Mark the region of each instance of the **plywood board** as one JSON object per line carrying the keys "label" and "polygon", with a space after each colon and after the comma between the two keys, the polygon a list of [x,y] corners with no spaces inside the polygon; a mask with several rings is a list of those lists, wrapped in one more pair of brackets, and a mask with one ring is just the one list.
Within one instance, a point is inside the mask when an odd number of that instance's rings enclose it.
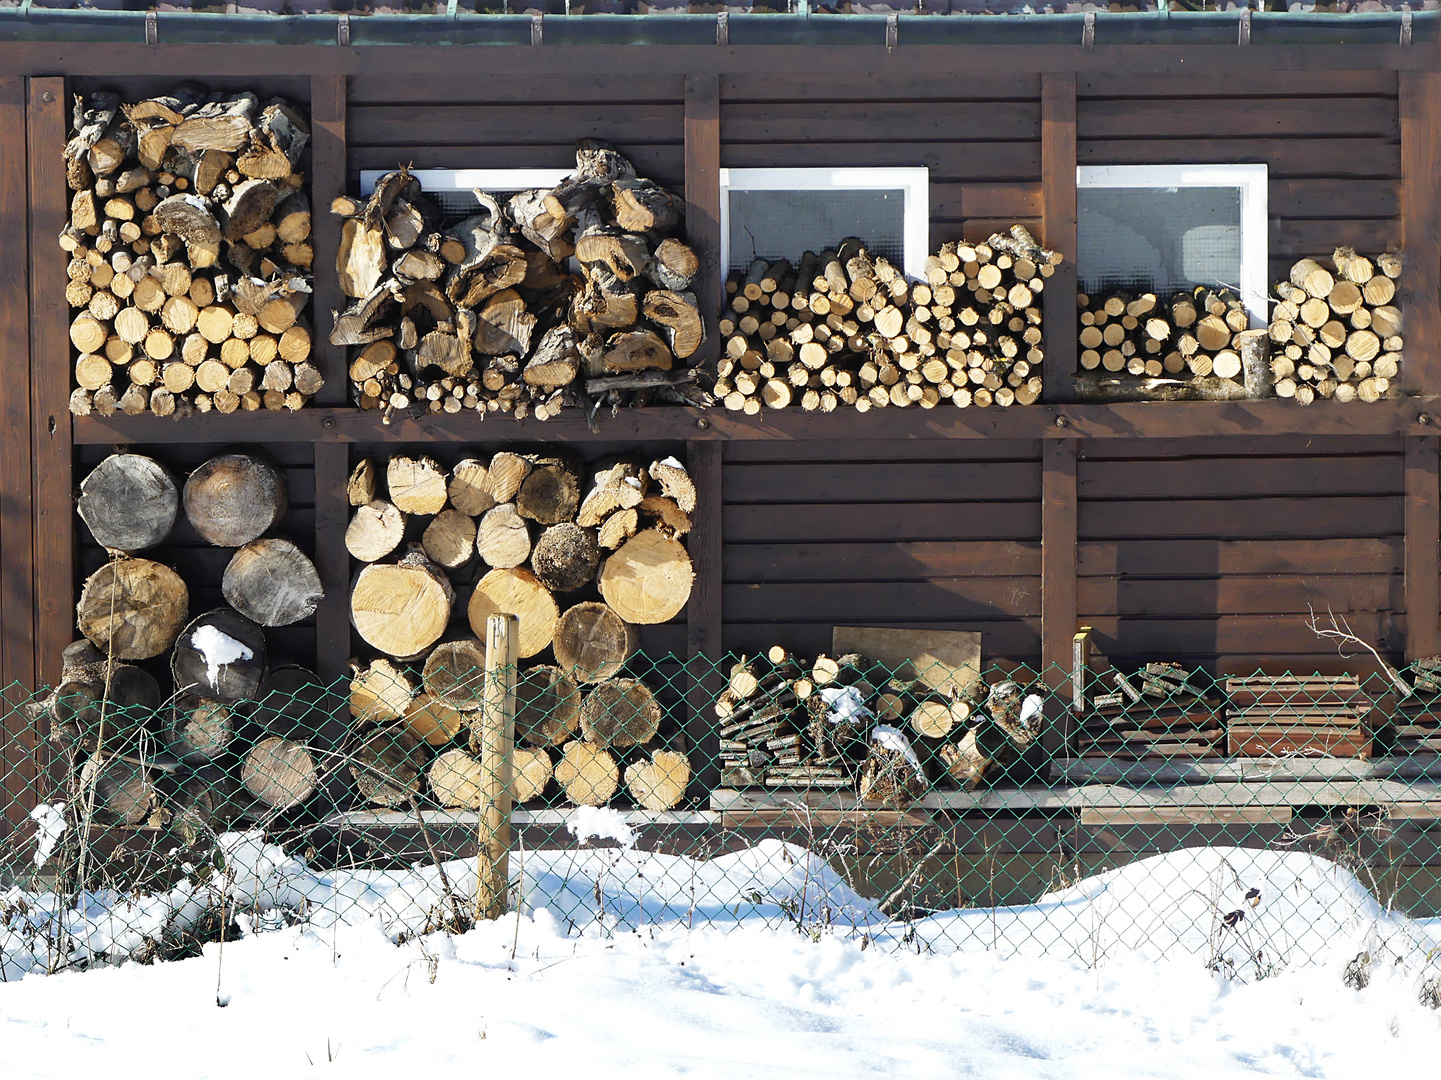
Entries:
{"label": "plywood board", "polygon": [[944,692],[957,691],[980,676],[981,636],[980,632],[834,626],[831,645],[836,655],[854,652],[881,663],[896,672],[899,677],[917,679],[934,689]]}

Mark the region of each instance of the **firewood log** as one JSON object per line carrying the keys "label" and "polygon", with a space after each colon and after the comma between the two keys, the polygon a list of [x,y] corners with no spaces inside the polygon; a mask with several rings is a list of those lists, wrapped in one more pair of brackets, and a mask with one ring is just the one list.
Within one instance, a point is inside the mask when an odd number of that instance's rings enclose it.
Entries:
{"label": "firewood log", "polygon": [[568,520],[546,528],[537,541],[531,556],[531,567],[538,580],[553,592],[568,592],[585,587],[593,581],[600,559],[600,549],[594,531],[581,528]]}
{"label": "firewood log", "polygon": [[281,539],[261,539],[249,543],[238,549],[225,570],[222,582],[222,592],[227,602],[239,612],[262,626],[269,627],[291,625],[312,615],[324,595],[318,573],[310,559],[291,542]]}
{"label": "firewood log", "polygon": [[431,746],[441,746],[453,741],[468,725],[475,714],[460,711],[434,697],[428,693],[422,692],[409,702],[402,716],[403,726],[412,736]]}
{"label": "firewood log", "polygon": [[383,500],[376,500],[357,508],[345,533],[345,544],[351,556],[362,562],[375,562],[387,556],[398,547],[404,536],[406,520],[404,515],[390,503]]}
{"label": "firewood log", "polygon": [[80,786],[91,806],[97,822],[131,827],[143,824],[158,807],[160,800],[156,783],[158,771],[147,763],[127,756],[113,755],[95,756],[87,760],[80,773]]}
{"label": "firewood log", "polygon": [[[438,802],[444,807],[462,809],[478,809],[481,805],[485,786],[486,774],[480,760],[462,750],[452,749],[438,756],[431,766],[428,779]],[[544,793],[552,774],[550,757],[544,750],[516,747],[512,752],[511,773],[512,777],[511,796],[514,802],[523,803],[537,798]]]}
{"label": "firewood log", "polygon": [[639,680],[615,678],[597,684],[583,699],[579,713],[581,731],[584,738],[595,745],[609,747],[623,747],[648,743],[657,735],[663,713],[652,692]]}
{"label": "firewood log", "polygon": [[422,537],[422,545],[428,557],[437,564],[450,570],[460,569],[474,557],[477,532],[477,524],[474,519],[453,508],[448,508],[441,511],[427,526]]}
{"label": "firewood log", "polygon": [[271,462],[252,454],[224,454],[210,459],[196,470],[186,482],[183,495],[187,518],[204,539],[218,547],[237,547],[257,538],[278,523],[288,506],[284,475]]}
{"label": "firewood log", "polygon": [[354,754],[350,769],[362,798],[369,804],[390,807],[404,805],[418,793],[420,774],[425,762],[421,744],[404,728],[380,728],[365,737]]}
{"label": "firewood log", "polygon": [[639,632],[606,604],[592,601],[577,604],[567,609],[558,620],[552,642],[557,665],[571,678],[580,683],[598,682],[614,677],[639,647]]}
{"label": "firewood log", "polygon": [[126,553],[133,553],[162,543],[173,530],[179,507],[179,490],[172,474],[156,461],[143,455],[126,453],[110,455],[81,481],[76,509],[97,542],[105,548]]}
{"label": "firewood log", "polygon": [[489,488],[489,475],[486,463],[476,459],[467,458],[460,461],[452,470],[447,489],[448,497],[453,508],[470,517],[478,518],[497,504]]}
{"label": "firewood log", "polygon": [[684,754],[662,749],[653,752],[649,761],[635,762],[625,768],[625,785],[638,804],[647,810],[660,811],[673,809],[683,800],[690,778],[690,762]]}
{"label": "firewood log", "polygon": [[477,582],[468,605],[467,613],[473,632],[479,637],[485,634],[490,614],[515,614],[519,620],[518,654],[522,659],[534,656],[550,645],[554,637],[559,617],[559,610],[551,594],[530,571],[517,568],[498,568],[490,571]]}
{"label": "firewood log", "polygon": [[579,712],[582,699],[579,688],[558,666],[542,665],[521,672],[516,681],[515,737],[535,747],[558,746],[577,736],[579,729]]}
{"label": "firewood log", "polygon": [[[521,566],[530,557],[532,545],[528,523],[518,512],[515,503],[505,502],[495,506],[483,515],[478,528],[477,551],[484,562],[491,567],[506,569]],[[495,477],[495,468],[492,464],[491,476]]]}
{"label": "firewood log", "polygon": [[542,526],[549,526],[574,520],[580,501],[579,465],[573,459],[557,455],[533,456],[529,460],[531,466],[515,495],[514,503],[517,514]]}
{"label": "firewood log", "polygon": [[228,704],[183,693],[171,706],[165,739],[166,747],[171,753],[189,762],[213,761],[227,751],[235,741],[240,719]]}
{"label": "firewood log", "polygon": [[412,551],[395,564],[370,564],[357,575],[351,595],[351,622],[362,639],[378,651],[403,660],[421,655],[439,639],[450,619],[454,593],[446,577],[419,552]]}
{"label": "firewood log", "polygon": [[65,750],[92,753],[101,750],[118,752],[132,749],[162,703],[159,685],[149,673],[131,665],[108,660],[100,653],[92,652],[97,659],[77,667],[67,662],[57,689],[40,703],[40,716],[48,718],[50,741]]}
{"label": "firewood log", "polygon": [[438,645],[429,655],[424,666],[422,680],[427,693],[447,706],[463,712],[478,710],[483,703],[486,668],[486,657],[483,643],[475,639],[462,639]]}
{"label": "firewood log", "polygon": [[122,660],[146,659],[160,655],[174,644],[188,616],[189,593],[184,581],[171,569],[153,561],[136,558],[123,558],[104,564],[84,581],[77,609],[77,625],[84,636],[109,655]]}
{"label": "firewood log", "polygon": [[349,709],[351,717],[363,724],[385,724],[401,719],[410,707],[416,692],[416,684],[406,672],[388,660],[382,658],[372,661],[366,668],[355,670],[350,683]]}
{"label": "firewood log", "polygon": [[574,740],[565,744],[560,760],[554,766],[554,777],[570,802],[577,805],[604,806],[614,794],[619,784],[619,770],[615,759],[607,749],[583,740]]}
{"label": "firewood log", "polygon": [[279,737],[270,737],[261,740],[246,753],[241,769],[241,780],[247,790],[264,804],[278,812],[300,805],[314,793],[320,780],[314,756],[303,746]]}
{"label": "firewood log", "polygon": [[638,533],[607,558],[601,570],[599,580],[601,593],[607,604],[626,621],[643,625],[668,621],[682,610],[689,598],[694,577],[689,557],[683,545],[653,530],[646,530]]}
{"label": "firewood log", "polygon": [[340,745],[348,726],[343,718],[343,700],[312,671],[299,665],[288,664],[269,669],[256,692],[249,718],[252,725],[265,735],[279,736],[312,748],[330,750]]}

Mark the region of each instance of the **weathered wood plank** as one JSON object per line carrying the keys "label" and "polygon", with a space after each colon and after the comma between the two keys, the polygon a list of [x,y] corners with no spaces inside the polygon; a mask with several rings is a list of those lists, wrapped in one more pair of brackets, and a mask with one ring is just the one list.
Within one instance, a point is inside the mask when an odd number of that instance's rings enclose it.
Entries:
{"label": "weathered wood plank", "polygon": [[1433,656],[1441,651],[1441,630],[1438,626],[1438,612],[1441,608],[1441,479],[1438,475],[1438,439],[1434,437],[1411,437],[1406,439],[1405,474],[1405,588],[1404,605],[1407,617],[1406,655],[1408,659]]}
{"label": "weathered wood plank", "polygon": [[[1099,651],[1110,656],[1143,656],[1153,658],[1230,656],[1240,659],[1224,670],[1250,672],[1259,665],[1261,656],[1275,655],[1334,660],[1334,670],[1362,673],[1375,669],[1373,658],[1366,654],[1338,656],[1334,645],[1319,638],[1306,627],[1303,615],[1235,615],[1210,618],[1175,619],[1147,617],[1097,616],[1089,620]],[[1361,612],[1346,616],[1355,634],[1368,641],[1384,644],[1389,617],[1383,613]],[[1312,670],[1311,663],[1293,670]]]}
{"label": "weathered wood plank", "polygon": [[1128,501],[1087,501],[1080,506],[1080,533],[1086,539],[1190,538],[1200,536],[1222,539],[1326,538],[1363,532],[1373,537],[1400,534],[1403,524],[1402,499],[1382,497],[1289,498],[1279,497],[1248,500],[1203,499],[1157,502],[1144,506]]}
{"label": "weathered wood plank", "polygon": [[346,675],[346,663],[351,654],[351,633],[349,605],[350,566],[344,540],[349,508],[345,490],[349,472],[348,447],[344,444],[317,443],[314,447],[314,486],[318,497],[315,511],[314,560],[324,594],[315,613],[316,671],[326,683]]}
{"label": "weathered wood plank", "polygon": [[797,102],[721,105],[722,138],[726,143],[805,142],[817,137],[829,141],[887,141],[948,140],[963,132],[971,140],[995,141],[1032,140],[1040,138],[1040,110],[1038,102],[991,102],[985,103],[934,101],[919,109],[912,103],[861,102],[830,110],[824,124],[817,124],[814,104]]}
{"label": "weathered wood plank", "polygon": [[1176,578],[1222,574],[1313,575],[1336,574],[1397,574],[1403,570],[1403,542],[1399,536],[1388,539],[1355,538],[1323,540],[1189,540],[1082,541],[1078,546],[1078,568],[1081,576],[1131,575]]}
{"label": "weathered wood plank", "polygon": [[1036,182],[996,183],[945,183],[932,180],[930,187],[930,213],[932,218],[940,220],[995,218],[1019,219],[1040,217],[1042,213],[1042,185]]}
{"label": "weathered wood plank", "polygon": [[486,108],[507,104],[564,104],[568,102],[605,101],[619,103],[675,102],[682,99],[682,78],[673,74],[640,74],[620,76],[577,70],[562,74],[491,75],[483,71],[459,73],[428,73],[425,79],[358,73],[350,77],[349,103],[358,106],[426,105],[472,105]]}
{"label": "weathered wood plank", "polygon": [[800,506],[755,505],[727,506],[723,512],[725,542],[847,540],[1037,539],[1040,535],[1041,519],[1040,503],[961,502],[940,504],[920,503],[871,503],[804,505]]}
{"label": "weathered wood plank", "polygon": [[881,101],[914,102],[921,99],[929,104],[945,101],[1035,100],[1040,94],[1040,77],[1035,73],[1019,72],[1003,75],[975,77],[955,73],[939,86],[931,76],[915,73],[880,74],[867,70],[839,75],[833,72],[770,71],[763,69],[752,73],[727,75],[722,79],[722,95],[727,102],[815,102],[818,108],[829,108],[842,103],[865,103]]}
{"label": "weathered wood plank", "polygon": [[722,688],[724,676],[719,666],[706,670],[704,660],[720,661],[723,655],[723,617],[725,593],[723,583],[722,509],[724,495],[721,443],[693,441],[687,443],[686,465],[698,495],[687,546],[696,577],[686,609],[686,654],[692,664],[687,676],[685,733],[688,745],[700,750],[692,760],[704,765],[693,770],[692,783],[708,790],[720,780],[716,760],[718,735],[708,707]]}
{"label": "weathered wood plank", "polygon": [[1041,468],[1039,462],[992,462],[980,463],[940,463],[934,462],[858,464],[727,464],[725,468],[727,504],[768,503],[927,502],[1033,500],[1041,497]]}
{"label": "weathered wood plank", "polygon": [[[1364,251],[1376,253],[1395,250],[1402,246],[1403,225],[1399,218],[1351,219],[1322,219],[1272,218],[1270,257],[1274,259],[1294,260],[1306,255],[1330,255],[1336,246],[1345,245]],[[1408,323],[1408,335],[1412,332]]]}
{"label": "weathered wood plank", "polygon": [[[722,147],[723,164],[728,167],[779,167],[928,166],[933,183],[1008,181],[1037,184],[1042,174],[1040,142],[911,141],[861,143],[829,141],[822,138],[800,143],[764,143],[742,142],[727,138]],[[956,132],[957,139],[967,133]]]}
{"label": "weathered wood plank", "polygon": [[1400,183],[1397,179],[1328,178],[1321,179],[1273,179],[1269,182],[1268,214],[1285,218],[1319,218],[1331,216],[1353,218],[1394,218],[1401,212]]}
{"label": "weathered wood plank", "polygon": [[1401,377],[1408,393],[1437,393],[1441,388],[1441,307],[1436,300],[1441,291],[1441,185],[1441,85],[1441,72],[1408,72],[1401,77],[1400,102],[1402,145],[1402,203],[1401,238],[1407,250],[1407,271],[1399,281],[1402,304],[1407,312],[1407,361]]}
{"label": "weathered wood plank", "polygon": [[[1086,461],[1081,465],[1080,493],[1083,498],[1123,498],[1383,495],[1401,494],[1404,490],[1403,461],[1401,454],[1382,454],[1348,457],[1329,457],[1319,460],[1302,457],[1222,457],[1162,460]],[[1225,443],[1212,445],[1219,451],[1229,449]]]}
{"label": "weathered wood plank", "polygon": [[1177,617],[1258,614],[1291,614],[1300,616],[1330,610],[1348,618],[1356,611],[1374,612],[1401,609],[1403,602],[1403,583],[1400,575],[1383,574],[1367,575],[1351,573],[1303,577],[1237,574],[1225,577],[1174,579],[1140,579],[1090,576],[1079,579],[1078,604],[1081,620],[1103,615]]}
{"label": "weathered wood plank", "polygon": [[719,357],[720,337],[716,327],[721,304],[720,229],[720,122],[719,81],[716,76],[699,76],[686,79],[684,117],[686,217],[686,239],[699,258],[700,269],[694,292],[705,322],[706,336],[693,364],[711,363]]}
{"label": "weathered wood plank", "polygon": [[934,442],[868,441],[862,447],[853,439],[816,438],[803,441],[730,441],[725,444],[725,465],[759,462],[778,464],[809,462],[824,463],[828,466],[846,463],[873,463],[895,461],[918,462],[1039,461],[1040,447],[1038,441],[995,438],[965,443],[950,441]]}
{"label": "weathered wood plank", "polygon": [[1121,72],[1084,74],[1078,77],[1078,94],[1083,98],[1204,98],[1241,99],[1296,96],[1395,96],[1397,92],[1397,72],[1388,70],[1292,71],[1257,70],[1243,73],[1231,73],[1221,80],[1207,73],[1169,73],[1162,77]]}
{"label": "weathered wood plank", "polygon": [[724,579],[727,584],[752,584],[770,582],[872,582],[932,580],[967,576],[988,577],[1039,577],[1041,570],[1040,542],[990,541],[941,541],[909,543],[871,543],[729,544],[724,551]]}
{"label": "weathered wood plank", "polygon": [[[1145,445],[1145,459],[1168,459],[1210,456],[1290,456],[1324,461],[1334,457],[1361,455],[1402,454],[1402,443],[1396,436],[1335,436],[1320,440],[1313,437],[1281,434],[1250,435],[1231,433],[1221,445],[1207,445],[1190,438],[1169,439],[1157,438],[1148,440]],[[1085,442],[1080,456],[1083,461],[1132,460],[1138,456],[1136,445],[1122,439],[1096,439]]]}
{"label": "weathered wood plank", "polygon": [[1078,103],[1078,133],[1080,140],[1169,138],[1186,137],[1270,137],[1278,139],[1311,136],[1343,137],[1348,136],[1395,139],[1400,136],[1396,100],[1385,97],[1272,97],[1259,104],[1240,98],[1228,109],[1214,100],[1189,98],[1111,99],[1084,99]]}
{"label": "weathered wood plank", "polygon": [[312,310],[315,363],[326,382],[314,399],[317,405],[341,405],[347,401],[346,350],[329,343],[333,312],[346,306],[334,269],[339,244],[341,219],[327,211],[333,199],[347,190],[346,129],[347,89],[344,76],[314,76],[311,81],[311,194],[315,274]]}
{"label": "weathered wood plank", "polygon": [[418,110],[407,105],[385,106],[356,106],[348,112],[348,140],[358,148],[423,144],[438,146],[460,146],[490,143],[506,143],[517,146],[594,138],[612,140],[623,151],[628,144],[675,143],[682,140],[684,108],[680,103],[591,103],[521,104],[478,108],[467,105],[436,105]]}
{"label": "weathered wood plank", "polygon": [[857,582],[727,584],[722,595],[727,622],[760,622],[788,612],[803,613],[808,619],[869,625],[869,620],[896,618],[957,621],[1032,618],[1041,616],[1041,577],[970,577],[937,578],[924,582]]}
{"label": "weathered wood plank", "polygon": [[1080,142],[1078,149],[1080,164],[1196,164],[1267,163],[1271,181],[1287,178],[1399,178],[1401,174],[1400,145],[1396,138],[1366,137],[1334,138],[1293,136],[1278,139],[1194,138],[1149,138],[1141,140],[1093,140]]}
{"label": "weathered wood plank", "polygon": [[1042,125],[1042,242],[1067,256],[1050,281],[1042,299],[1046,331],[1043,400],[1050,402],[1071,400],[1071,375],[1077,370],[1076,291],[1077,215],[1077,180],[1076,173],[1078,128],[1075,74],[1069,73],[1043,76]]}
{"label": "weathered wood plank", "polygon": [[1076,443],[1050,442],[1043,447],[1042,535],[1042,680],[1057,691],[1046,710],[1050,720],[1042,739],[1049,753],[1054,754],[1068,741],[1073,713],[1060,705],[1068,691],[1072,641],[1077,629],[1077,568],[1078,508]]}

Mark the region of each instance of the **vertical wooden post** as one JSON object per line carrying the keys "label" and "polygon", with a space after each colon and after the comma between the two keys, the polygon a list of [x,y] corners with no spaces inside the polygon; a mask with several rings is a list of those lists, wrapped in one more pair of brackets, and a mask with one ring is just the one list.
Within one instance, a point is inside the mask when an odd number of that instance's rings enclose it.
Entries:
{"label": "vertical wooden post", "polygon": [[1071,711],[1078,716],[1084,714],[1086,707],[1086,693],[1091,655],[1091,641],[1092,627],[1084,626],[1073,636],[1071,679]]}
{"label": "vertical wooden post", "polygon": [[1406,269],[1399,281],[1400,302],[1406,314],[1406,345],[1402,376],[1406,391],[1412,394],[1441,394],[1441,306],[1437,306],[1441,288],[1441,132],[1441,73],[1426,71],[1402,71],[1399,76],[1399,102],[1401,145],[1401,198],[1402,238],[1406,253]]}
{"label": "vertical wooden post", "polygon": [[[1077,553],[1078,513],[1076,440],[1069,439],[1047,439],[1042,441],[1042,615],[1041,622],[1043,679],[1058,696],[1069,681],[1074,636],[1077,628]],[[1055,708],[1047,709],[1048,720],[1043,741],[1052,756],[1065,744],[1070,732],[1070,710]]]}
{"label": "vertical wooden post", "polygon": [[70,388],[68,309],[63,299],[67,281],[64,256],[55,241],[68,216],[68,193],[60,149],[65,143],[68,106],[64,78],[30,78],[27,127],[30,210],[30,379],[32,434],[33,540],[36,552],[44,554],[35,563],[35,642],[37,683],[53,683],[58,679],[63,648],[72,638],[74,623],[74,511],[72,503],[72,429],[68,403]]}
{"label": "vertical wooden post", "polygon": [[314,241],[315,292],[313,301],[314,353],[317,365],[325,381],[315,400],[317,405],[342,405],[348,397],[344,348],[329,344],[332,323],[331,312],[345,304],[334,269],[340,234],[340,220],[328,211],[333,198],[345,192],[347,168],[346,129],[347,79],[342,75],[314,75],[311,80],[311,168],[312,230]]}
{"label": "vertical wooden post", "polygon": [[701,268],[693,286],[699,309],[705,321],[706,339],[694,360],[694,364],[713,363],[719,356],[719,337],[717,325],[721,303],[721,281],[724,270],[719,266],[720,248],[720,90],[718,74],[687,76],[685,81],[684,146],[687,241],[698,257]]}
{"label": "vertical wooden post", "polygon": [[514,733],[516,666],[518,662],[518,618],[513,614],[496,614],[489,616],[487,627],[484,693],[481,715],[480,753],[482,785],[478,818],[476,920],[497,918],[505,912],[509,874],[508,855],[511,838],[512,781],[511,768]]}
{"label": "vertical wooden post", "polygon": [[695,579],[686,610],[688,674],[687,693],[686,749],[692,760],[691,792],[702,794],[719,785],[718,740],[710,706],[721,689],[719,663],[723,654],[722,633],[723,536],[722,531],[722,442],[714,440],[691,440],[687,442],[687,469],[697,491],[697,503],[687,541]]}
{"label": "vertical wooden post", "polygon": [[324,682],[330,683],[343,677],[350,654],[349,583],[348,553],[344,543],[349,507],[346,491],[349,470],[347,442],[319,442],[314,444],[315,484],[316,488],[314,560],[324,594],[315,613],[317,657],[316,670]]}
{"label": "vertical wooden post", "polygon": [[1405,440],[1405,537],[1404,556],[1405,574],[1406,642],[1405,657],[1409,660],[1441,653],[1441,631],[1438,627],[1438,608],[1441,604],[1441,482],[1438,478],[1438,438],[1434,436],[1406,436]]}
{"label": "vertical wooden post", "polygon": [[1063,253],[1067,258],[1050,278],[1042,296],[1045,333],[1044,400],[1054,402],[1070,400],[1077,361],[1076,257],[1077,237],[1077,80],[1074,72],[1041,75],[1042,112],[1041,147],[1044,244]]}

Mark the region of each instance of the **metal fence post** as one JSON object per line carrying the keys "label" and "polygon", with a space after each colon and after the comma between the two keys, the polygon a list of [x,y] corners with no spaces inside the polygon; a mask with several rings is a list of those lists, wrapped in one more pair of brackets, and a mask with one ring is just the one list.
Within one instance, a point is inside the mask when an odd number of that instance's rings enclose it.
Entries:
{"label": "metal fence post", "polygon": [[492,614],[487,623],[484,690],[479,747],[482,770],[482,788],[478,814],[476,920],[497,918],[505,912],[508,881],[508,851],[510,846],[512,797],[511,764],[514,733],[516,670],[518,659],[518,617],[513,614]]}

